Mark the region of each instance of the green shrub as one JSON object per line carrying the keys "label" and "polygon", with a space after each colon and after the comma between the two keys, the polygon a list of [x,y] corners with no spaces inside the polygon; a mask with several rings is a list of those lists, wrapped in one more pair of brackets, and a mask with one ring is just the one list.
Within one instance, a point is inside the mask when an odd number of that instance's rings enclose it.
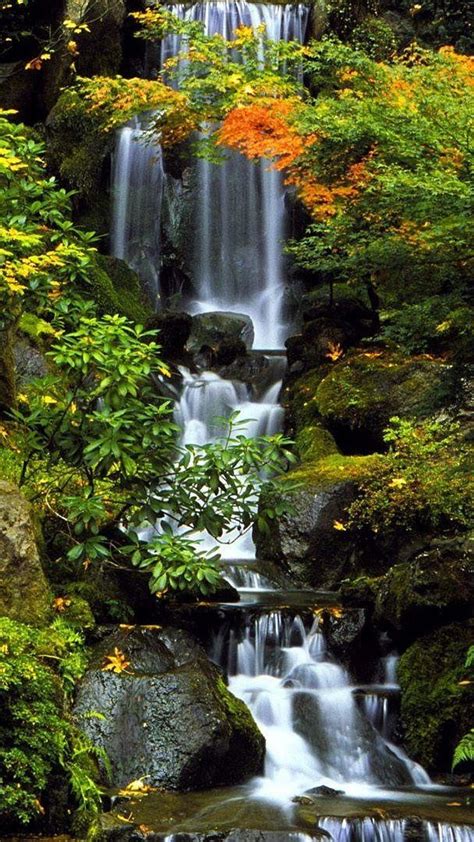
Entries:
{"label": "green shrub", "polygon": [[94,816],[100,808],[100,793],[90,774],[90,748],[74,727],[68,714],[68,698],[78,678],[86,667],[82,636],[59,619],[47,630],[41,631],[5,618],[0,618],[0,708],[2,712],[0,727],[0,821],[3,831],[27,827],[48,827],[49,806],[46,800],[48,785],[53,776],[60,775],[68,787],[71,810],[82,816]]}
{"label": "green shrub", "polygon": [[375,533],[388,529],[450,529],[454,527],[468,528],[472,520],[472,481],[469,470],[470,454],[468,446],[462,438],[459,426],[453,423],[428,419],[421,423],[392,417],[390,426],[385,432],[384,439],[390,446],[390,450],[361,486],[359,498],[349,508],[349,523],[354,528],[368,528]]}
{"label": "green shrub", "polygon": [[397,42],[393,31],[390,25],[384,20],[371,16],[369,16],[353,29],[350,40],[352,45],[357,49],[363,51],[376,61],[388,60],[393,54],[397,47]]}
{"label": "green shrub", "polygon": [[395,343],[405,354],[416,354],[439,351],[446,349],[450,350],[454,344],[458,346],[472,340],[472,310],[453,296],[433,296],[414,303],[406,304],[399,309],[382,315],[383,326],[381,332],[381,337],[388,342]]}

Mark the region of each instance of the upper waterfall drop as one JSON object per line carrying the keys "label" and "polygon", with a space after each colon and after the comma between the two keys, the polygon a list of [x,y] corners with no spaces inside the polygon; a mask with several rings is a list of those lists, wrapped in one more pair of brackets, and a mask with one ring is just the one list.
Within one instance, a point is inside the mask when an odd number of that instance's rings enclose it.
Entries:
{"label": "upper waterfall drop", "polygon": [[[282,174],[271,168],[271,162],[264,160],[254,162],[235,152],[227,152],[223,163],[215,164],[200,158],[191,166],[189,208],[190,227],[186,231],[185,255],[186,271],[191,277],[192,289],[184,306],[191,314],[216,310],[247,313],[253,320],[255,331],[255,349],[281,349],[290,330],[285,309],[287,263],[283,251],[284,241],[288,234],[288,218]],[[138,272],[157,309],[161,306],[160,273],[160,232],[165,179],[160,152],[147,138],[141,121],[137,120],[118,133],[113,175],[112,254],[124,259]],[[177,4],[170,7],[175,15],[184,20],[203,22],[206,35],[219,34],[229,40],[237,27],[264,25],[267,37],[273,40],[305,40],[310,10],[305,5],[249,3],[245,0],[218,1],[190,4]],[[161,66],[180,51],[180,36],[167,36],[153,53]]]}
{"label": "upper waterfall drop", "polygon": [[[252,319],[255,331],[254,347],[258,349],[281,349],[289,332],[285,311],[286,262],[282,247],[289,231],[282,174],[271,168],[271,162],[264,159],[254,162],[235,152],[227,152],[222,164],[214,164],[203,158],[197,161],[193,173],[192,217],[195,221],[193,241],[189,256],[193,266],[193,294],[188,304],[191,313],[218,310],[247,313]],[[254,4],[241,0],[222,2],[213,2],[173,6],[174,13],[182,19],[202,22],[208,35],[219,34],[229,40],[237,27],[264,25],[267,37],[273,40],[291,40],[304,41],[308,20],[308,8],[301,4],[295,5]],[[179,38],[164,39],[162,46],[162,62],[179,50]]]}
{"label": "upper waterfall drop", "polygon": [[156,143],[151,143],[146,134],[146,121],[136,119],[119,131],[113,161],[113,194],[111,236],[111,251],[113,255],[126,261],[130,267],[137,272],[152,302],[158,307],[160,300],[159,272],[161,237],[161,215],[164,179],[161,147]]}

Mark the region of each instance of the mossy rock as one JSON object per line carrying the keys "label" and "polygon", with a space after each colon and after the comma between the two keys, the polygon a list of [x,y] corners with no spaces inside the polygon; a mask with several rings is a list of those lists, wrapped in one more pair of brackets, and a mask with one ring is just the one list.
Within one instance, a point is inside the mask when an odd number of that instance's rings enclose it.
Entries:
{"label": "mossy rock", "polygon": [[474,620],[463,624],[457,623],[443,627],[419,639],[408,648],[401,658],[398,669],[398,676],[401,688],[401,720],[404,731],[404,744],[410,756],[419,762],[432,774],[448,771],[451,766],[454,749],[461,738],[472,726],[472,706],[474,702],[474,684],[459,684],[466,676],[465,660],[468,648],[474,641]]}
{"label": "mossy rock", "polygon": [[15,386],[14,363],[11,330],[4,330],[0,332],[0,418],[8,414],[15,405]]}
{"label": "mossy rock", "polygon": [[322,366],[311,370],[294,380],[283,392],[282,401],[286,411],[288,423],[295,433],[305,427],[320,421],[320,415],[315,397],[318,386],[330,370],[329,366]]}
{"label": "mossy rock", "polygon": [[41,564],[38,549],[36,527],[32,517],[32,509],[17,487],[11,483],[0,480],[0,614],[13,620],[39,626],[48,622],[51,616],[52,597]]}
{"label": "mossy rock", "polygon": [[[203,649],[184,630],[135,627],[128,630],[120,629],[101,642],[92,659],[92,665],[83,680],[77,696],[75,711],[81,726],[95,744],[106,749],[111,764],[112,786],[121,786],[145,775],[149,784],[167,789],[190,790],[225,784],[234,784],[262,771],[265,741],[245,704],[229,693],[216,667],[209,662]],[[106,671],[102,668],[119,648],[128,666],[116,672]],[[105,714],[99,719],[88,717],[90,710]]]}
{"label": "mossy rock", "polygon": [[110,215],[110,204],[108,192],[110,172],[110,156],[113,150],[115,141],[114,133],[103,131],[96,115],[84,106],[77,93],[71,89],[65,89],[47,117],[46,124],[47,159],[49,167],[66,187],[75,191],[74,202],[76,215],[92,214],[94,223],[93,230],[100,234],[107,234],[109,229]]}
{"label": "mossy rock", "polygon": [[138,276],[124,261],[117,258],[98,254],[95,258],[91,273],[88,279],[88,284],[84,291],[88,293],[97,305],[101,314],[113,314],[118,313],[125,316],[132,321],[139,322],[143,324],[151,313],[151,308],[146,302]]}
{"label": "mossy rock", "polygon": [[366,452],[383,447],[383,431],[391,417],[422,418],[434,413],[449,400],[445,387],[448,366],[444,363],[427,358],[408,359],[387,353],[363,353],[351,357],[337,364],[317,387],[314,399],[315,407],[345,452]]}
{"label": "mossy rock", "polygon": [[440,538],[432,541],[431,545],[407,562],[395,565],[376,585],[375,620],[405,639],[411,640],[431,627],[471,615],[474,602],[474,533],[465,536]]}
{"label": "mossy rock", "polygon": [[304,427],[296,433],[295,440],[297,450],[301,460],[305,463],[313,463],[329,456],[338,454],[338,449],[334,439],[330,432],[319,423],[315,423]]}
{"label": "mossy rock", "polygon": [[[254,530],[258,557],[272,561],[281,566],[296,582],[313,587],[336,587],[342,579],[360,572],[352,533],[344,528],[348,508],[355,498],[359,485],[373,469],[380,455],[346,457],[336,453],[314,462],[303,463],[280,479],[278,496],[286,498],[292,509],[274,520],[269,531]],[[289,480],[301,484],[296,490],[285,491]],[[271,504],[273,498],[267,499],[264,495],[262,505]]]}

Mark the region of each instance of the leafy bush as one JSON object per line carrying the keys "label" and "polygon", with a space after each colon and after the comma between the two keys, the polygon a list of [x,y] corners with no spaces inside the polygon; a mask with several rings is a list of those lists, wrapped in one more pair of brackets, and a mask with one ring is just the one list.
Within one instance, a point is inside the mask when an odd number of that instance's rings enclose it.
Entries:
{"label": "leafy bush", "polygon": [[100,792],[90,775],[90,758],[95,751],[75,729],[68,714],[68,699],[77,680],[86,666],[82,636],[58,619],[50,629],[40,630],[0,617],[0,706],[2,713],[0,728],[0,818],[3,830],[26,826],[47,827],[49,819],[47,801],[48,785],[53,775],[60,774],[70,789],[68,799],[72,810],[83,816],[93,817],[100,809]]}
{"label": "leafy bush", "polygon": [[[16,414],[20,431],[18,440],[25,457],[20,483],[39,488],[35,495],[45,494],[64,532],[69,560],[87,569],[91,563],[130,562],[151,575],[150,585],[153,593],[176,588],[208,593],[217,584],[219,555],[199,550],[197,533],[207,530],[217,540],[233,529],[243,531],[252,527],[260,488],[273,482],[264,477],[281,470],[291,455],[286,448],[288,440],[280,435],[251,440],[240,434],[237,419],[232,416],[227,434],[218,442],[212,445],[177,447],[178,429],[172,419],[172,406],[156,392],[153,380],[169,376],[168,367],[158,358],[159,347],[143,329],[118,316],[81,317],[74,332],[64,334],[49,353],[57,373],[41,379],[32,386]],[[136,530],[149,523],[151,536],[143,539]],[[263,510],[258,515],[263,519],[272,514]]]}
{"label": "leafy bush", "polygon": [[349,507],[349,524],[355,528],[369,528],[374,534],[384,529],[438,528],[468,527],[472,518],[472,481],[469,470],[470,453],[467,445],[462,439],[458,425],[446,421],[428,420],[422,423],[392,417],[390,427],[385,431],[384,439],[390,446],[390,452],[378,463],[377,468],[361,486],[359,498]]}
{"label": "leafy bush", "polygon": [[354,28],[350,37],[351,44],[357,49],[363,51],[376,61],[388,60],[393,54],[397,46],[397,42],[393,30],[387,22],[381,19],[369,16]]}
{"label": "leafy bush", "polygon": [[381,337],[395,344],[407,354],[419,354],[454,349],[463,339],[468,340],[472,326],[472,311],[456,298],[452,296],[434,296],[410,304],[406,304],[397,310],[382,314],[382,324]]}

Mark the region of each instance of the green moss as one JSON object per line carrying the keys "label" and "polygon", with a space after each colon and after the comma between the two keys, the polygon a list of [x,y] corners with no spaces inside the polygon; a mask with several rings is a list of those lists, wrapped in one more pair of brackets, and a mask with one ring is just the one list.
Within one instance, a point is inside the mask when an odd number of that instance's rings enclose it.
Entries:
{"label": "green moss", "polygon": [[322,367],[311,371],[296,380],[286,392],[283,398],[284,403],[291,421],[297,430],[299,430],[319,420],[320,416],[315,397],[317,389],[327,372],[327,367]]}
{"label": "green moss", "polygon": [[474,699],[474,686],[459,684],[466,676],[464,664],[467,650],[474,640],[474,620],[463,625],[458,623],[443,627],[416,641],[403,655],[399,663],[398,676],[401,688],[401,718],[405,734],[405,745],[409,754],[431,772],[446,771],[450,769],[454,749],[458,741],[471,727],[471,712]]}
{"label": "green moss", "polygon": [[114,139],[112,133],[106,134],[101,130],[99,121],[94,113],[84,105],[76,91],[69,89],[65,89],[48,117],[47,128],[47,150],[49,162],[55,169],[68,186],[77,190],[82,198],[92,200],[101,187],[104,160],[113,148]]}
{"label": "green moss", "polygon": [[[0,704],[2,712],[0,726],[0,822],[3,831],[45,829],[50,821],[64,821],[63,829],[67,830],[75,806],[71,799],[71,780],[83,812],[89,806],[84,797],[88,786],[93,790],[95,806],[99,804],[99,792],[89,777],[83,763],[87,749],[84,741],[79,746],[76,730],[69,719],[67,697],[85,666],[85,657],[82,637],[59,620],[43,631],[2,617],[0,621]],[[81,797],[77,794],[81,786]]]}
{"label": "green moss", "polygon": [[32,313],[24,312],[21,316],[19,322],[18,327],[21,332],[26,335],[36,343],[43,337],[53,337],[57,334],[55,330],[49,323]]}
{"label": "green moss", "polygon": [[95,619],[88,601],[81,597],[76,595],[60,594],[59,598],[64,600],[64,603],[60,603],[61,609],[61,616],[71,627],[87,630],[92,629],[95,625]]}
{"label": "green moss", "polygon": [[94,266],[90,276],[87,290],[97,305],[101,314],[113,314],[118,313],[125,316],[133,321],[143,323],[152,311],[145,303],[138,276],[125,262],[116,258],[101,255],[97,255],[94,262]]}
{"label": "green moss", "polygon": [[19,480],[23,463],[23,458],[16,451],[0,446],[0,478],[17,484]]}
{"label": "green moss", "polygon": [[425,417],[441,406],[446,396],[442,394],[442,384],[446,374],[446,365],[429,359],[406,359],[393,354],[374,355],[367,353],[352,357],[336,365],[328,375],[318,385],[314,400],[315,407],[329,424],[334,423],[350,429],[362,429],[371,432],[381,430],[393,415],[409,418]]}
{"label": "green moss", "polygon": [[[249,775],[246,766],[248,767],[249,743],[252,747],[250,750],[253,756],[263,765],[265,749],[265,741],[254,720],[247,706],[230,692],[221,678],[216,681],[216,689],[221,702],[223,703],[227,718],[231,724],[232,730],[231,743],[229,747],[229,754],[232,758],[232,777],[237,782]],[[245,749],[242,754],[241,745],[245,745]],[[228,772],[226,776],[230,781]]]}
{"label": "green moss", "polygon": [[378,454],[363,456],[344,456],[340,454],[333,454],[314,462],[304,463],[286,474],[281,480],[283,485],[286,479],[300,483],[306,488],[320,490],[332,487],[336,484],[349,481],[359,482],[364,480],[376,467],[383,457]]}
{"label": "green moss", "polygon": [[295,440],[300,459],[305,462],[315,462],[327,456],[338,453],[337,446],[332,435],[321,425],[316,423],[306,426],[297,432]]}
{"label": "green moss", "polygon": [[15,384],[14,365],[11,334],[11,330],[0,330],[0,417],[6,415],[15,405]]}

